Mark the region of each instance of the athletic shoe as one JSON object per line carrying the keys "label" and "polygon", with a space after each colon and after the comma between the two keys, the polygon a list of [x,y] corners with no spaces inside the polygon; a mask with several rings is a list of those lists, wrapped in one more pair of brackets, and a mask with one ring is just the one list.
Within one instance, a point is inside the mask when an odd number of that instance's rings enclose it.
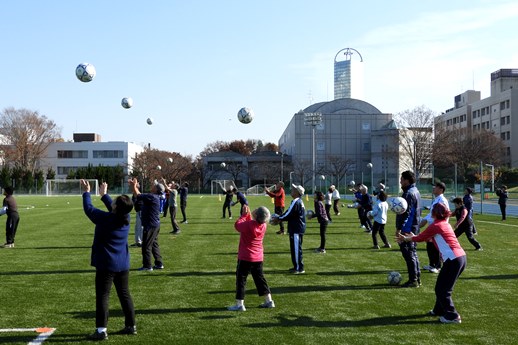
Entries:
{"label": "athletic shoe", "polygon": [[137,331],[136,326],[126,326],[126,327],[116,333],[116,334],[129,335],[137,335]]}
{"label": "athletic shoe", "polygon": [[14,243],[6,243],[2,246],[5,248],[14,248]]}
{"label": "athletic shoe", "polygon": [[164,269],[164,265],[162,264],[158,265],[154,265],[153,268],[154,269],[160,269],[158,270]]}
{"label": "athletic shoe", "polygon": [[325,249],[317,248],[315,249],[315,253],[325,254],[326,252],[326,250]]}
{"label": "athletic shoe", "polygon": [[290,273],[294,273],[298,271],[294,268],[291,268],[287,271]]}
{"label": "athletic shoe", "polygon": [[180,233],[182,231],[180,230],[174,230],[170,232],[171,234],[175,235]]}
{"label": "athletic shoe", "polygon": [[420,285],[418,281],[408,281],[400,286],[403,288],[418,288]]}
{"label": "athletic shoe", "polygon": [[423,270],[429,270],[433,267],[429,265],[425,265],[424,267],[423,265]]}
{"label": "athletic shoe", "polygon": [[443,316],[442,315],[439,319],[440,322],[443,323],[452,323],[459,324],[461,323],[461,319],[459,315],[457,318],[451,320],[447,319]]}
{"label": "athletic shoe", "polygon": [[384,245],[383,248],[391,248],[391,245],[387,243],[387,244]]}
{"label": "athletic shoe", "polygon": [[142,267],[136,270],[139,271],[153,271],[153,268],[149,267],[151,268],[146,267]]}
{"label": "athletic shoe", "polygon": [[341,213],[339,212],[334,214],[337,216],[340,216]]}
{"label": "athletic shoe", "polygon": [[275,304],[273,300],[272,300],[268,302],[265,302],[259,305],[259,308],[275,308]]}
{"label": "athletic shoe", "polygon": [[232,219],[232,215],[231,217],[230,215],[228,219]]}
{"label": "athletic shoe", "polygon": [[304,274],[305,272],[305,270],[298,270],[300,271],[295,271],[294,274]]}
{"label": "athletic shoe", "polygon": [[430,273],[433,273],[438,274],[440,271],[441,270],[433,267],[432,266],[429,270]]}
{"label": "athletic shoe", "polygon": [[246,309],[244,305],[235,305],[227,307],[227,310],[232,311],[246,311]]}
{"label": "athletic shoe", "polygon": [[483,251],[483,248],[481,247],[477,248],[476,247],[475,251]]}
{"label": "athletic shoe", "polygon": [[142,247],[142,243],[137,243],[139,242],[135,243],[134,243],[129,246],[131,247]]}
{"label": "athletic shoe", "polygon": [[108,336],[106,332],[98,332],[97,329],[94,333],[88,336],[88,339],[96,341],[107,340],[108,338]]}
{"label": "athletic shoe", "polygon": [[375,245],[371,248],[374,249],[380,249],[379,245]]}
{"label": "athletic shoe", "polygon": [[276,234],[283,235],[286,233],[282,230],[280,230],[276,232]]}

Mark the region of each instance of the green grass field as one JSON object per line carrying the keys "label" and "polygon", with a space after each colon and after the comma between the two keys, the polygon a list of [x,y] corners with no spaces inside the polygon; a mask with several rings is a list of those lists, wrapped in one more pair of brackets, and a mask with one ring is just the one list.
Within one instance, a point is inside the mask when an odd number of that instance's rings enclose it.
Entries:
{"label": "green grass field", "polygon": [[[371,250],[371,237],[359,229],[355,210],[343,208],[341,216],[334,218],[328,229],[327,255],[312,253],[319,244],[318,223],[314,220],[309,221],[303,247],[306,275],[289,275],[286,270],[291,267],[288,237],[274,234],[278,227],[269,226],[265,241],[265,273],[277,308],[264,310],[256,307],[263,301],[257,296],[253,280],[249,278],[246,301],[247,311],[242,313],[230,312],[225,308],[234,303],[235,285],[234,274],[239,236],[233,228],[233,220],[221,219],[221,204],[217,196],[190,195],[188,209],[189,223],[181,226],[182,233],[176,237],[170,234],[170,221],[164,221],[159,240],[166,268],[162,271],[136,272],[141,265],[140,249],[132,248],[130,285],[136,309],[138,336],[109,335],[108,343],[119,344],[463,344],[518,344],[518,258],[518,220],[512,217],[504,224],[495,216],[476,216],[478,238],[485,250],[477,253],[464,236],[460,240],[468,255],[468,266],[458,282],[454,292],[454,299],[464,322],[459,325],[445,325],[425,314],[433,307],[435,275],[423,271],[423,287],[416,289],[403,289],[389,286],[386,281],[387,272],[394,270],[401,272],[406,280],[405,265],[396,244],[393,249]],[[0,249],[0,329],[46,327],[56,328],[55,333],[44,343],[89,343],[84,337],[95,329],[94,270],[89,265],[94,226],[84,216],[80,197],[39,197],[17,196],[21,219],[14,249]],[[108,333],[122,329],[123,317],[113,288]],[[27,344],[36,334],[29,332],[0,333],[0,343]],[[269,197],[250,197],[251,207],[266,205],[274,209]],[[389,214],[388,238],[393,242],[394,215]],[[421,264],[427,264],[425,246],[421,244],[419,250]],[[307,208],[312,208],[312,199],[305,202]],[[97,196],[94,201],[99,208],[101,204]],[[132,232],[128,242],[134,242]],[[237,215],[238,205],[232,208]]]}

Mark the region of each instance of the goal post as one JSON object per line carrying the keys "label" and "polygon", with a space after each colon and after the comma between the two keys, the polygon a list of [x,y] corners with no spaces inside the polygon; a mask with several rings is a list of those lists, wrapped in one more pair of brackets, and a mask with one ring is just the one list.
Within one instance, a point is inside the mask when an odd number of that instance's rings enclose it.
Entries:
{"label": "goal post", "polygon": [[212,180],[211,183],[211,195],[223,194],[223,189],[228,190],[233,188],[237,188],[233,180]]}
{"label": "goal post", "polygon": [[[80,179],[48,179],[45,183],[46,196],[51,196],[74,195],[80,195],[84,192],[81,186]],[[90,192],[95,195],[99,195],[99,184],[97,179],[84,179],[89,182],[91,190]]]}

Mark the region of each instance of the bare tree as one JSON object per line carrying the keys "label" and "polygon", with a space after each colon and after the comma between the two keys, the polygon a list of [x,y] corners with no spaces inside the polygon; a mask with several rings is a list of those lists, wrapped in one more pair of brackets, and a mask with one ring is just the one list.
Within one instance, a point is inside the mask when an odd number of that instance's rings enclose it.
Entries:
{"label": "bare tree", "polygon": [[51,120],[35,111],[28,110],[23,108],[17,109],[10,107],[5,109],[0,115],[0,141],[4,148],[5,160],[12,163],[14,167],[23,169],[34,173],[37,168],[39,162],[43,157],[49,145],[61,137],[61,129]]}
{"label": "bare tree", "polygon": [[419,106],[415,108],[403,111],[394,115],[394,121],[404,128],[400,130],[398,147],[399,151],[398,154],[402,154],[401,165],[404,169],[408,169],[414,171],[418,177],[428,172],[432,164],[433,136],[433,129],[435,113],[424,106]]}
{"label": "bare tree", "polygon": [[307,183],[311,182],[312,178],[312,171],[311,162],[307,160],[295,160],[293,163],[293,171],[294,175],[298,178],[291,181],[294,183],[305,185]]}
{"label": "bare tree", "polygon": [[339,185],[339,181],[346,175],[348,171],[354,167],[355,161],[351,159],[346,159],[340,156],[329,156],[327,159],[328,165],[327,174],[336,177],[334,184]]}
{"label": "bare tree", "polygon": [[490,131],[484,129],[475,131],[467,128],[462,128],[450,130],[440,128],[435,131],[435,140],[433,152],[434,165],[441,167],[451,166],[457,164],[460,174],[465,175],[470,165],[478,165],[481,161],[493,164],[495,166],[499,166],[502,162],[502,153],[505,149],[505,145],[501,139],[497,137]]}

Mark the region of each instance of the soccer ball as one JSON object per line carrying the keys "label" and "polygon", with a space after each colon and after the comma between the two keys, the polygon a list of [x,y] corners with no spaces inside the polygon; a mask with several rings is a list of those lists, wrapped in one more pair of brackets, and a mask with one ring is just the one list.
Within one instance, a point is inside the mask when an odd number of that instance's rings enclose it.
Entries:
{"label": "soccer ball", "polygon": [[146,121],[148,125],[152,125],[153,123],[153,119],[151,118],[147,118],[147,121]]}
{"label": "soccer ball", "polygon": [[269,221],[269,224],[274,225],[278,225],[280,223],[279,219],[279,215],[277,214],[272,214]]}
{"label": "soccer ball", "polygon": [[253,118],[254,118],[254,114],[252,109],[245,107],[244,107],[240,109],[237,115],[239,121],[244,124],[248,124],[248,123],[252,122]]}
{"label": "soccer ball", "polygon": [[123,97],[121,101],[121,104],[123,108],[128,109],[132,107],[133,106],[133,102],[132,98],[127,97]]}
{"label": "soccer ball", "polygon": [[369,168],[372,168],[373,166],[373,164],[372,163],[368,163],[366,166]]}
{"label": "soccer ball", "polygon": [[156,168],[157,170],[161,170],[163,168],[159,165],[157,165]]}
{"label": "soccer ball", "polygon": [[166,160],[170,163],[173,163],[173,159],[174,158],[170,157]]}
{"label": "soccer ball", "polygon": [[402,214],[406,211],[408,206],[407,202],[404,198],[400,197],[396,197],[389,199],[389,202],[388,202],[390,210],[397,214]]}
{"label": "soccer ball", "polygon": [[354,182],[356,181],[352,180],[349,182],[349,186],[352,187],[354,187],[356,183]]}
{"label": "soccer ball", "polygon": [[314,217],[315,215],[314,211],[312,210],[307,210],[306,213],[306,218],[310,219]]}
{"label": "soccer ball", "polygon": [[387,280],[390,286],[391,285],[399,285],[402,279],[402,277],[400,273],[395,271],[391,271],[393,272],[389,272],[387,276]]}
{"label": "soccer ball", "polygon": [[92,81],[96,74],[96,72],[95,68],[92,64],[86,63],[81,63],[76,67],[76,71],[75,72],[78,79],[83,82],[88,82]]}
{"label": "soccer ball", "polygon": [[220,164],[221,168],[225,168],[226,166],[225,162],[223,162]]}

